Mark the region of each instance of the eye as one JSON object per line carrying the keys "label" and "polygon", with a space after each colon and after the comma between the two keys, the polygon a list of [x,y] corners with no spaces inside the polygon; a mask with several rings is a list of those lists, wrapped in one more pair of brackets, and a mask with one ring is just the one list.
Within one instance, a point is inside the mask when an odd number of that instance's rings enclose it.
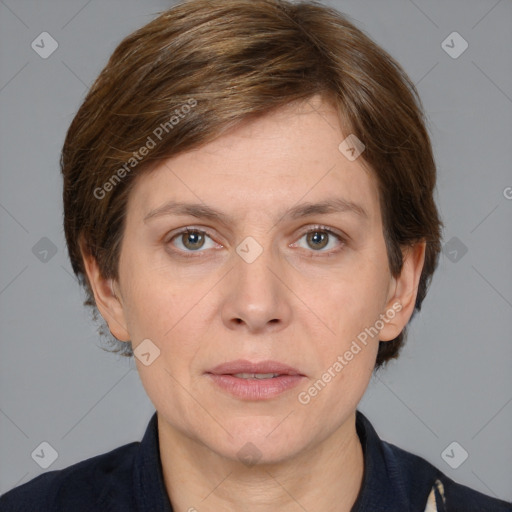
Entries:
{"label": "eye", "polygon": [[[199,249],[208,249],[216,247],[216,245],[211,238],[205,231],[197,229],[186,228],[178,233],[168,240],[168,243],[176,247],[182,252],[205,252]],[[208,238],[211,242],[210,246],[205,245]]]}
{"label": "eye", "polygon": [[[216,243],[206,231],[199,229],[188,227],[171,236],[166,243],[173,247],[173,252],[187,256],[192,256],[194,252],[198,255],[209,249],[222,247],[222,245]],[[292,247],[301,247],[305,249],[312,249],[313,252],[330,254],[342,249],[346,241],[343,236],[324,226],[315,226],[305,232],[298,241],[289,245]],[[301,239],[305,239],[306,247],[300,244]]]}
{"label": "eye", "polygon": [[301,237],[298,242],[290,245],[297,246],[301,240],[305,238],[306,247],[302,246],[304,248],[308,249],[313,249],[314,252],[320,252],[324,253],[336,252],[336,246],[343,247],[345,240],[342,236],[330,229],[322,226],[315,226],[304,233]]}

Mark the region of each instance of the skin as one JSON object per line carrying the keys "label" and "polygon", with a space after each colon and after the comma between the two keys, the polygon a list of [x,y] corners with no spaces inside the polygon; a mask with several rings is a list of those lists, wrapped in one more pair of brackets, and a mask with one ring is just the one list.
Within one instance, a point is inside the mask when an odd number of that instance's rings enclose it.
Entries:
{"label": "skin", "polygon": [[[380,341],[393,340],[412,316],[426,245],[420,242],[406,252],[402,274],[396,279],[390,275],[379,207],[377,182],[361,158],[350,162],[337,148],[348,134],[343,134],[334,108],[318,96],[240,125],[198,150],[187,151],[161,163],[152,172],[140,175],[129,199],[117,282],[103,278],[94,259],[84,253],[86,268],[99,310],[117,339],[137,345],[148,338],[160,349],[160,356],[147,367],[135,358],[140,378],[158,413],[159,440],[165,484],[175,511],[236,511],[350,511],[362,484],[364,457],[355,426],[355,410],[369,384]],[[295,367],[306,376],[300,386],[267,401],[238,400],[212,384],[205,372],[223,362],[237,359],[255,361],[276,360]],[[298,401],[298,394],[308,389],[348,349],[355,338],[399,302],[402,307],[349,363],[305,406]],[[282,214],[297,203],[318,202],[335,195],[362,205],[369,216],[365,219],[348,212],[321,214],[291,220]],[[163,214],[144,222],[145,215],[170,200],[203,203],[231,215],[232,223],[225,227],[216,220]],[[254,262],[248,264],[235,250],[248,235],[254,238],[264,250]],[[261,458],[251,467],[239,460],[238,451],[249,441],[258,448]],[[344,243],[319,228],[329,242],[313,241],[304,233],[319,224],[347,237]],[[209,230],[203,244],[185,235],[172,237],[183,227]]]}

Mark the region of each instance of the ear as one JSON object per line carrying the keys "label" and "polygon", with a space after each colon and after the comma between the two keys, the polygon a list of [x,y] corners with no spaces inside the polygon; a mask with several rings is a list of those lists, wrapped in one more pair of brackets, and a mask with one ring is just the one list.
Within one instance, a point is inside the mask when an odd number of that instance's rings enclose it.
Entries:
{"label": "ear", "polygon": [[92,289],[97,307],[101,315],[108,325],[110,332],[120,341],[130,341],[130,337],[126,325],[126,321],[120,292],[116,293],[114,287],[116,283],[111,279],[107,279],[102,276],[97,261],[88,251],[84,249],[84,245],[81,241],[80,247],[85,268],[90,285]]}
{"label": "ear", "polygon": [[384,328],[380,331],[379,338],[380,341],[389,341],[394,339],[400,334],[407,324],[413,313],[420,279],[424,263],[426,246],[426,242],[424,240],[408,247],[403,252],[403,266],[400,274],[397,278],[393,278],[390,285],[386,307],[381,316],[384,320]]}

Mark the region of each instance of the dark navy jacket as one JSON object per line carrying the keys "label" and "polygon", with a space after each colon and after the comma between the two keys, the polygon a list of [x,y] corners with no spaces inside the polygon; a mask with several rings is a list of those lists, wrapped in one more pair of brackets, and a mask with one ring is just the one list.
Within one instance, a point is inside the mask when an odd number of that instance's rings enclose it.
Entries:
{"label": "dark navy jacket", "polygon": [[[134,442],[60,470],[47,472],[22,485],[11,490],[0,497],[0,512],[173,512],[164,484],[159,453],[157,422],[156,412],[149,423],[142,442]],[[486,496],[467,487],[454,482],[425,460],[380,439],[369,421],[361,412],[356,412],[356,428],[363,447],[365,467],[362,488],[351,512],[512,512],[512,504]]]}

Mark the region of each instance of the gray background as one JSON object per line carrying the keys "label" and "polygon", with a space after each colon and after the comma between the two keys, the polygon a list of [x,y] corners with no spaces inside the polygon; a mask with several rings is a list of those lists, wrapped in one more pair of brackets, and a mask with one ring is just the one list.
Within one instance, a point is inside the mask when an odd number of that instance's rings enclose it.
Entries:
{"label": "gray background", "polygon": [[[372,382],[359,409],[369,417],[381,437],[427,459],[453,479],[493,496],[512,501],[512,274],[511,270],[512,236],[512,120],[512,3],[507,0],[412,1],[404,0],[369,1],[356,0],[329,2],[347,14],[400,62],[417,85],[425,105],[439,169],[438,202],[445,225],[445,249],[421,314],[411,323],[409,339],[400,358]],[[103,352],[95,328],[82,304],[83,297],[68,263],[61,223],[61,180],[58,161],[64,134],[88,88],[122,38],[173,3],[161,0],[1,0],[0,5],[0,262],[1,351],[0,369],[0,494],[43,473],[30,454],[45,440],[59,453],[49,470],[58,469],[140,438],[154,409],[141,386],[133,361]],[[43,30],[50,33],[60,46],[48,59],[41,58],[30,45]],[[466,461],[453,470],[440,455],[455,440],[470,454]],[[440,45],[455,30],[470,44],[467,50],[455,60]],[[44,258],[35,246],[45,236],[57,250]],[[451,459],[460,457],[459,447]]]}

